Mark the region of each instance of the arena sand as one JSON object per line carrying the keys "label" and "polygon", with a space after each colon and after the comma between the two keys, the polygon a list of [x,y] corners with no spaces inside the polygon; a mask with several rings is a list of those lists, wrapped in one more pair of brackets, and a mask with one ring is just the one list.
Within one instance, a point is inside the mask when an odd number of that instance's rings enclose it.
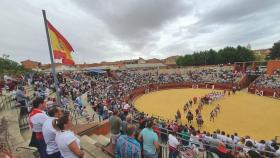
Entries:
{"label": "arena sand", "polygon": [[[227,133],[232,134],[236,131],[240,136],[244,136],[248,135],[257,140],[265,139],[266,140],[274,138],[276,136],[280,136],[280,100],[267,97],[258,96],[244,92],[238,92],[234,95],[226,95],[223,99],[213,102],[212,105],[205,105],[202,111],[204,122],[202,130],[212,132],[217,129],[223,130]],[[199,97],[211,92],[213,90],[203,89],[171,89],[169,90],[165,90],[154,92],[141,96],[134,101],[134,106],[140,111],[146,112],[146,113],[160,116],[166,119],[174,120],[176,111],[179,109],[182,115],[182,120],[183,124],[187,124],[186,116],[183,112],[183,106],[187,101],[195,96]],[[215,122],[210,122],[210,112],[218,103],[221,107],[221,111],[217,118],[215,118]],[[198,104],[192,106],[193,115]],[[195,120],[192,126],[197,127]]]}

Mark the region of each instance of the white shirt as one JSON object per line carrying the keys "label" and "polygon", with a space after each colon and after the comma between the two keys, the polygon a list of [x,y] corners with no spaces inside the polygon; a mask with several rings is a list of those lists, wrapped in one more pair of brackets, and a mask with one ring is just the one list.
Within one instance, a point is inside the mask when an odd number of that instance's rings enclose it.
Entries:
{"label": "white shirt", "polygon": [[224,135],[218,134],[217,135],[217,139],[218,139],[222,141],[222,136]]}
{"label": "white shirt", "polygon": [[55,141],[56,133],[57,132],[54,128],[52,124],[52,123],[55,118],[53,117],[49,117],[45,122],[43,125],[42,130],[44,139],[47,146],[46,149],[47,154],[50,154],[48,155],[55,153],[59,151],[58,147]]}
{"label": "white shirt", "polygon": [[259,151],[264,151],[265,149],[265,144],[260,143],[256,143],[256,147],[258,150]]}
{"label": "white shirt", "polygon": [[51,108],[53,105],[53,101],[49,100],[51,101],[47,101],[46,104],[47,108]]}
{"label": "white shirt", "polygon": [[130,105],[129,104],[125,104],[123,108],[124,110],[128,110],[130,107]]}
{"label": "white shirt", "polygon": [[38,113],[32,116],[30,119],[32,126],[32,131],[35,132],[42,132],[42,127],[45,121],[49,118],[43,110],[42,113]]}
{"label": "white shirt", "polygon": [[176,137],[170,134],[169,133],[168,140],[168,144],[174,148],[178,148],[176,147],[180,144]]}
{"label": "white shirt", "polygon": [[69,146],[71,143],[75,141],[80,149],[80,140],[76,137],[72,131],[63,131],[61,132],[57,132],[55,140],[58,146],[59,150],[64,158],[79,158],[70,150]]}
{"label": "white shirt", "polygon": [[237,143],[241,140],[240,139],[238,136],[234,136],[234,142]]}
{"label": "white shirt", "polygon": [[280,158],[280,149],[278,149],[275,153],[276,158]]}

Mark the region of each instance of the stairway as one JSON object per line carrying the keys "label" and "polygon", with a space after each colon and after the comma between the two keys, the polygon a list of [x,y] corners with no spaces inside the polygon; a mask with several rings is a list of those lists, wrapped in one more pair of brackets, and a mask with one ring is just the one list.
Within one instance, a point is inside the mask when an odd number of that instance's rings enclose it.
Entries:
{"label": "stairway", "polygon": [[110,141],[111,140],[107,140],[109,139],[101,135],[97,136],[98,135],[94,135],[90,137],[86,135],[80,137],[81,146],[84,150],[85,152],[85,158],[112,158],[108,154],[102,151],[102,147],[108,145]]}

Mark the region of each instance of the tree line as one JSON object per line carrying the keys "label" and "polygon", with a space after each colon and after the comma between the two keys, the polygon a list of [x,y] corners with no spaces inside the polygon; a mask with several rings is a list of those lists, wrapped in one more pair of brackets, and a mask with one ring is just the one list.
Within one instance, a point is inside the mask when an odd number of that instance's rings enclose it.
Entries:
{"label": "tree line", "polygon": [[271,49],[271,53],[270,56],[267,57],[267,59],[280,59],[280,41],[277,42],[276,41]]}
{"label": "tree line", "polygon": [[12,60],[10,60],[8,55],[3,55],[3,57],[0,57],[0,79],[2,79],[4,75],[17,76],[19,76],[31,71],[32,70],[25,69],[23,66],[16,62]]}
{"label": "tree line", "polygon": [[255,60],[255,56],[252,50],[242,46],[237,46],[236,48],[234,47],[226,47],[217,51],[216,51],[212,49],[203,51],[195,52],[192,54],[187,54],[178,58],[177,57],[176,64],[179,66],[191,66],[206,65],[225,64],[237,62],[253,61]]}

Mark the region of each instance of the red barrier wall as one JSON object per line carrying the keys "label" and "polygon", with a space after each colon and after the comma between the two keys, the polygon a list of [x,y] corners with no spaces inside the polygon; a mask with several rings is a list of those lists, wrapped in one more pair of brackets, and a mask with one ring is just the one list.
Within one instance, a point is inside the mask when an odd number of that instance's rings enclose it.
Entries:
{"label": "red barrier wall", "polygon": [[110,125],[109,120],[106,120],[102,122],[98,124],[98,125],[93,128],[86,131],[86,133],[83,133],[89,136],[93,134],[100,135],[107,135],[110,131]]}
{"label": "red barrier wall", "polygon": [[267,65],[267,73],[268,75],[272,75],[273,73],[276,69],[280,69],[280,60],[272,60],[268,62]]}
{"label": "red barrier wall", "polygon": [[255,94],[255,92],[256,90],[261,91],[263,91],[263,96],[267,96],[272,97],[274,96],[274,92],[276,92],[276,97],[279,98],[280,98],[280,89],[268,88],[261,87],[257,87],[254,85],[250,85],[248,88],[248,92],[249,92],[253,94]]}
{"label": "red barrier wall", "polygon": [[128,96],[124,98],[124,100],[129,102],[134,100],[135,98],[144,94],[145,94],[145,90],[154,91],[169,89],[187,88],[192,88],[192,86],[198,86],[198,88],[211,89],[212,89],[212,85],[214,85],[214,89],[225,90],[223,89],[231,90],[233,86],[237,84],[227,84],[216,83],[212,84],[202,83],[167,83],[165,84],[151,84],[146,87],[141,87],[133,90]]}

